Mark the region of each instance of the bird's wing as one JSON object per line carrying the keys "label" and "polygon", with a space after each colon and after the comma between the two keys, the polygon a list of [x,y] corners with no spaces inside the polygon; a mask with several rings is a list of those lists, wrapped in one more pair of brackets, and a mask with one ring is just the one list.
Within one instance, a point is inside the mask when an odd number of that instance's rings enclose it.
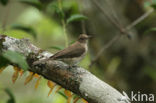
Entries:
{"label": "bird's wing", "polygon": [[77,42],[75,43],[67,48],[66,48],[63,50],[62,50],[55,54],[50,58],[55,59],[69,58],[78,57],[82,55],[85,51],[85,48]]}

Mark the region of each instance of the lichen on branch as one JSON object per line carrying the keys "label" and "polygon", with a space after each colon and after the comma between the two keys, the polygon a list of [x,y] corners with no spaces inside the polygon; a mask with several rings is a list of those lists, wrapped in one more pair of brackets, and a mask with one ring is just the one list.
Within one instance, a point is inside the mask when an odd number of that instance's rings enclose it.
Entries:
{"label": "lichen on branch", "polygon": [[48,60],[44,61],[42,60],[48,58],[54,54],[49,53],[51,52],[44,51],[30,43],[27,39],[18,39],[6,36],[0,35],[1,46],[0,48],[2,52],[1,53],[6,51],[8,50],[18,52],[24,55],[26,59],[29,66],[29,68],[28,70],[34,73],[36,73],[40,75],[49,80],[53,81],[61,86],[66,89],[71,91],[76,94],[85,99],[90,103],[127,103],[124,101],[120,101],[123,96],[122,94],[112,87],[106,83],[102,81],[92,74],[86,70],[80,67],[72,67],[72,68],[67,64],[61,61],[46,59]]}

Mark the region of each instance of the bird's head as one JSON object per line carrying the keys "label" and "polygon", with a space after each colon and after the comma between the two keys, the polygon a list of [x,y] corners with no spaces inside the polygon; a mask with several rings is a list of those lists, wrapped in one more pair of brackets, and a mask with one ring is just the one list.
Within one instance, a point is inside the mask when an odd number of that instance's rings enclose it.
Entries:
{"label": "bird's head", "polygon": [[88,39],[92,37],[90,36],[85,34],[81,34],[78,39],[79,42],[82,43],[87,43]]}

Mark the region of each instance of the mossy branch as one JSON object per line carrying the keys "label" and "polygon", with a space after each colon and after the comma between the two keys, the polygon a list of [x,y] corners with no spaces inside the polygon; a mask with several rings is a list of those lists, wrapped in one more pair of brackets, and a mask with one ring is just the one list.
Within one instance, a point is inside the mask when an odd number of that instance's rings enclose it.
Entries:
{"label": "mossy branch", "polygon": [[21,53],[26,57],[28,65],[30,66],[29,71],[31,71],[40,75],[41,75],[47,79],[55,82],[65,88],[75,93],[81,97],[85,99],[90,103],[127,103],[126,101],[122,100],[123,96],[122,94],[112,87],[106,83],[102,81],[92,74],[86,70],[80,67],[78,67],[70,68],[70,66],[60,61],[54,60],[49,60],[42,62],[43,59],[48,58],[53,54],[50,53],[46,51],[44,51],[30,43],[27,39],[18,39],[6,36],[0,35],[0,41],[2,41],[1,49],[3,53],[4,52],[7,50],[13,51]]}

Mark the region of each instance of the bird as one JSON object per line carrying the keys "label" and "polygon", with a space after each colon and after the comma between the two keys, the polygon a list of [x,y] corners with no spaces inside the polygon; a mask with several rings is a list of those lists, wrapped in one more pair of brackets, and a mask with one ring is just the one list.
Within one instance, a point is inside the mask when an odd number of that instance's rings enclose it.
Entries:
{"label": "bird", "polygon": [[80,34],[80,36],[78,38],[76,42],[64,49],[51,56],[49,59],[52,60],[58,60],[62,61],[67,64],[71,66],[76,66],[85,56],[88,50],[88,44],[87,46],[89,38],[91,38],[91,36],[84,34]]}

